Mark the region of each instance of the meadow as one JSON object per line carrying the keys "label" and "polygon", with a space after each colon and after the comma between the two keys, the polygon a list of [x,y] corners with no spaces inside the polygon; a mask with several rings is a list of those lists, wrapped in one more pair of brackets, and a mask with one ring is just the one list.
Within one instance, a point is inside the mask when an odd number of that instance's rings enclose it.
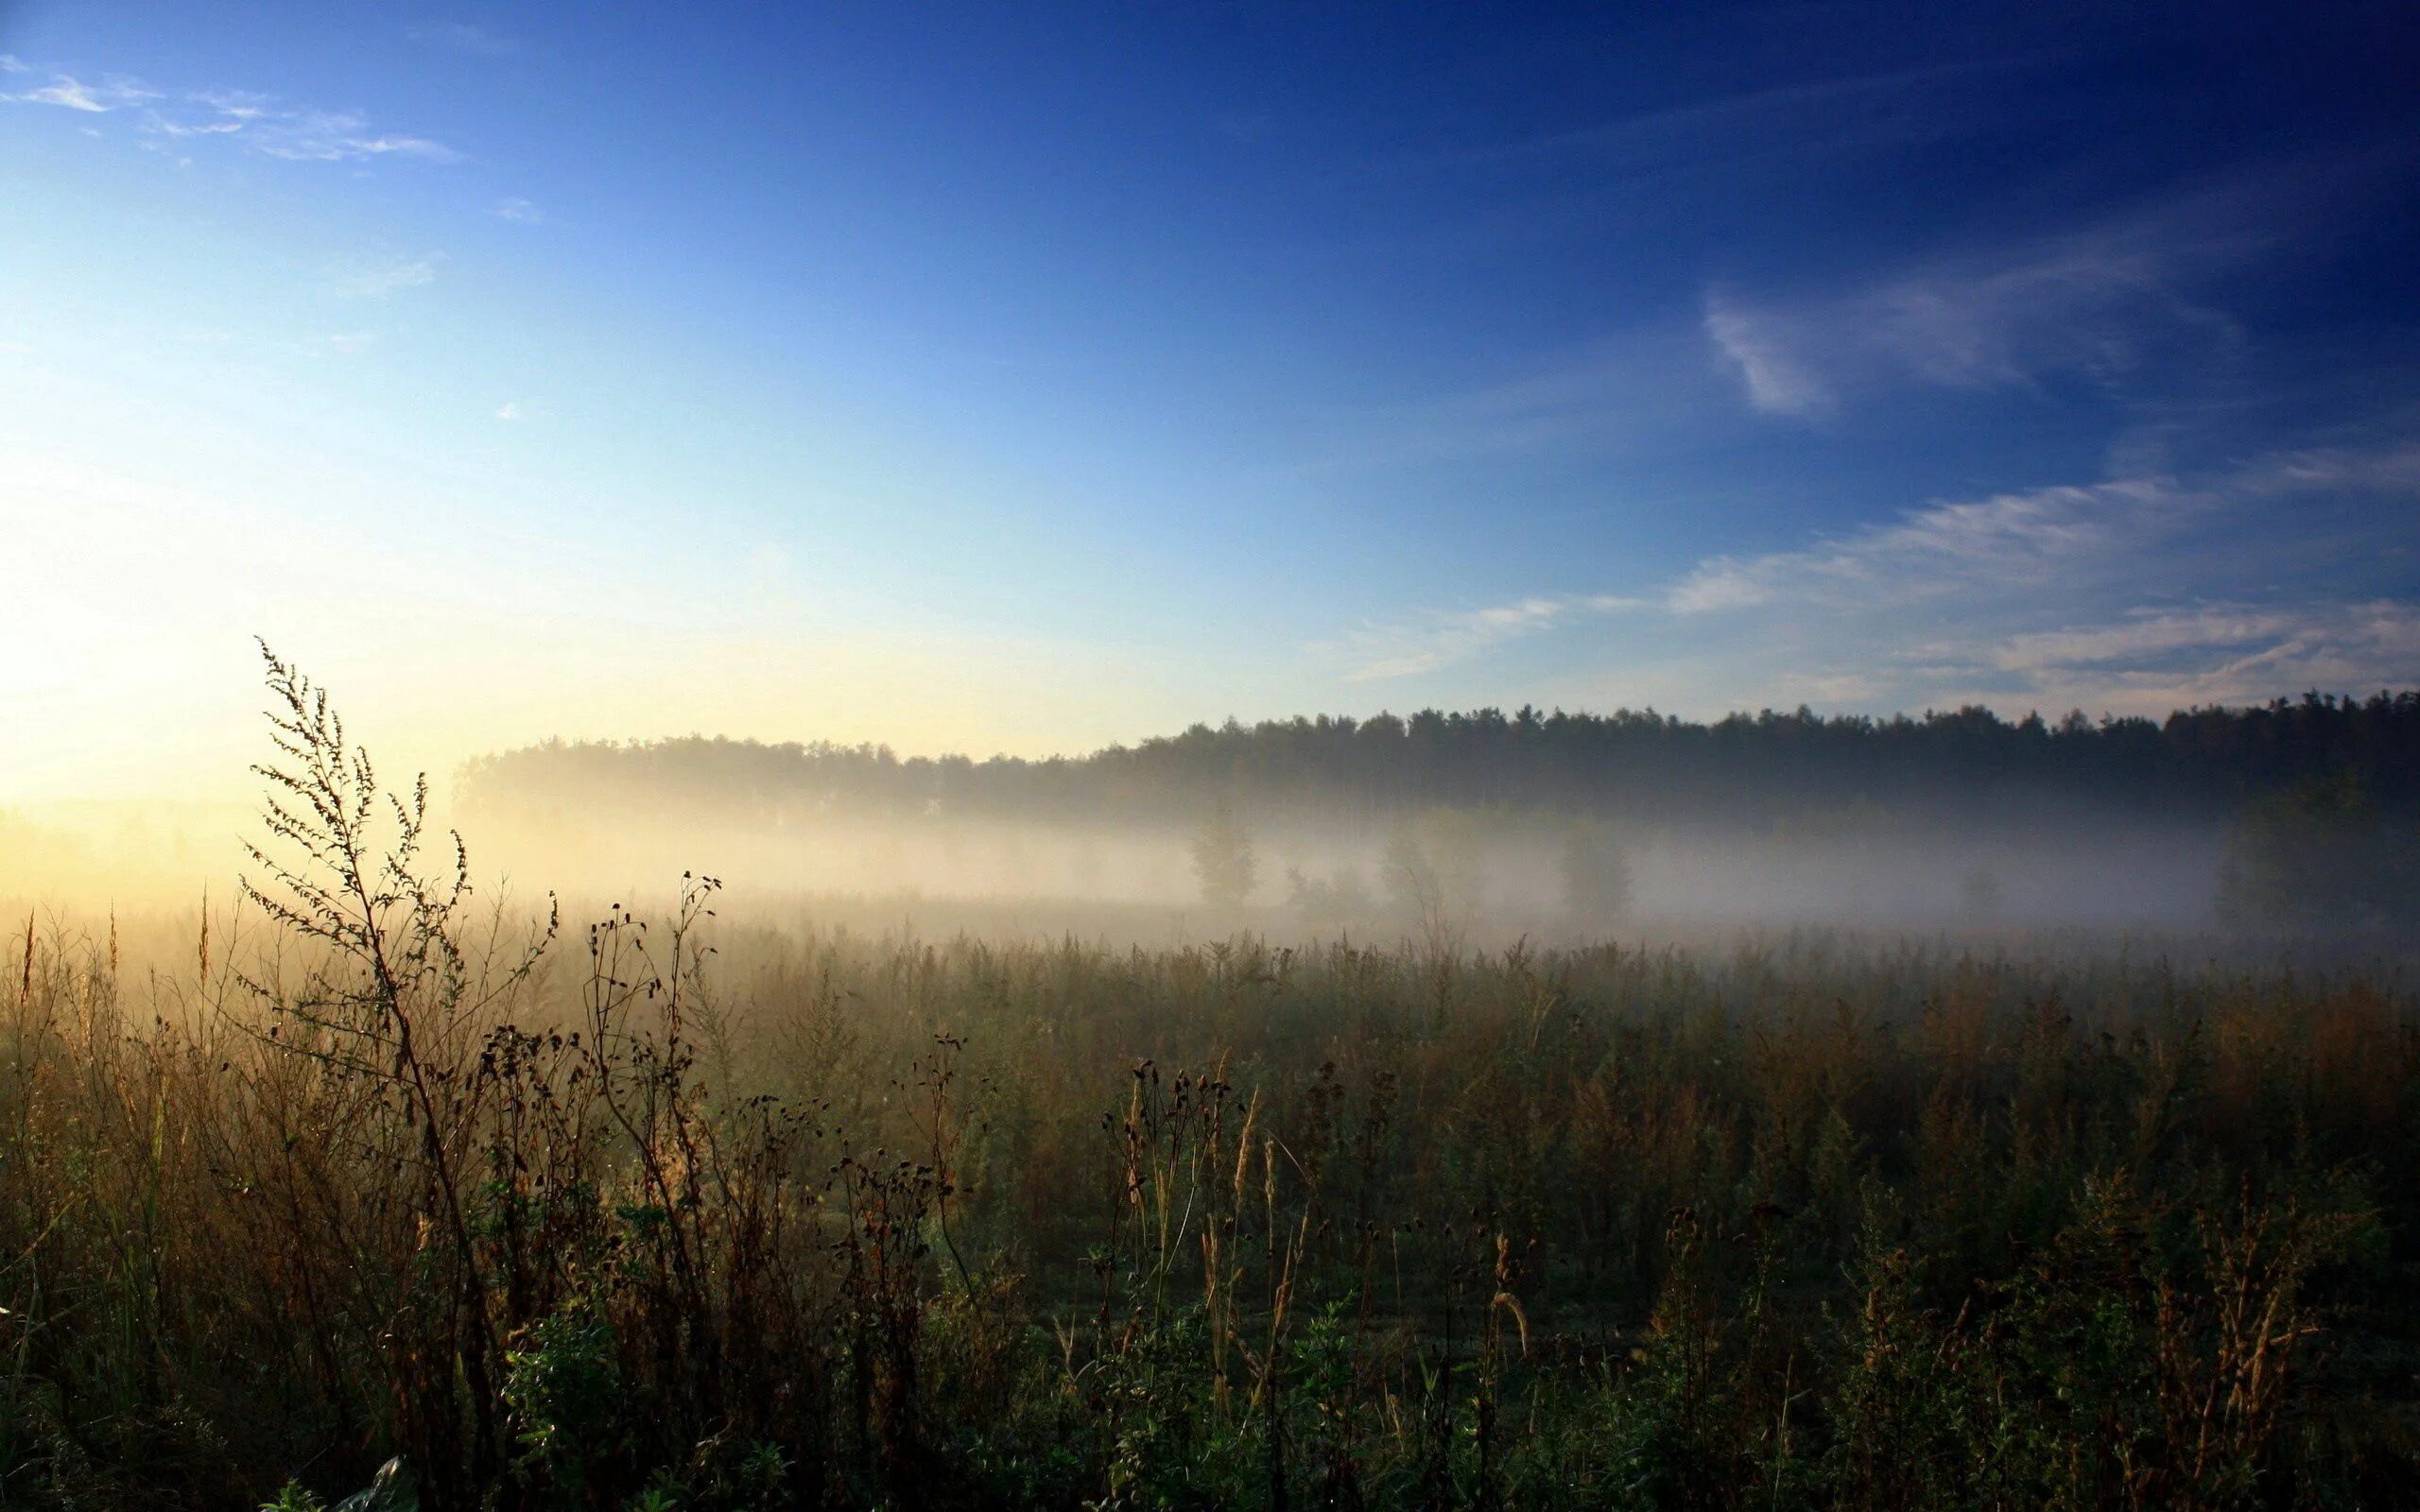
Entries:
{"label": "meadow", "polygon": [[2392,957],[2071,933],[1740,930],[1683,943],[1484,944],[1431,936],[1369,943],[1257,932],[1157,946],[966,930],[934,936],[735,899],[709,875],[595,909],[492,896],[411,789],[387,794],[308,683],[285,674],[270,805],[237,899],[136,918],[33,909],[0,960],[0,1504],[54,1507],[332,1506],[394,1459],[422,1507],[2384,1507],[2420,1477],[2420,1309],[2412,1301],[2420,1110],[2420,1003]]}

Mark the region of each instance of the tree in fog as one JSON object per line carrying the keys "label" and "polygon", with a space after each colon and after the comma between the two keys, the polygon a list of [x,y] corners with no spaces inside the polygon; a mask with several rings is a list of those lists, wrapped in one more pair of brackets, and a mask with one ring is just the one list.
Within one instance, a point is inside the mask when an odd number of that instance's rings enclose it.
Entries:
{"label": "tree in fog", "polygon": [[1257,864],[1251,837],[1236,817],[1231,804],[1221,798],[1198,827],[1190,845],[1192,863],[1204,903],[1219,910],[1239,907],[1253,892],[1257,877]]}
{"label": "tree in fog", "polygon": [[2355,930],[2408,927],[2420,919],[2420,835],[2408,815],[2381,814],[2362,780],[2351,770],[2302,782],[2255,801],[2236,824],[2219,880],[2219,920],[2227,927]]}
{"label": "tree in fog", "polygon": [[1348,863],[1324,875],[1310,873],[1291,865],[1285,869],[1288,907],[1300,919],[1315,927],[1325,929],[1357,924],[1370,919],[1375,911],[1374,902],[1358,866]]}
{"label": "tree in fog", "polygon": [[1626,917],[1633,902],[1634,877],[1625,852],[1606,825],[1582,819],[1568,825],[1558,861],[1564,906],[1574,923],[1584,928],[1610,924]]}
{"label": "tree in fog", "polygon": [[1985,863],[1978,863],[1967,870],[1961,879],[1960,893],[1962,917],[1970,923],[1987,923],[1997,919],[2005,901],[2005,887],[1997,872]]}
{"label": "tree in fog", "polygon": [[1481,903],[1483,879],[1480,833],[1476,816],[1461,810],[1434,807],[1400,822],[1391,834],[1381,865],[1390,903],[1434,945],[1457,939]]}

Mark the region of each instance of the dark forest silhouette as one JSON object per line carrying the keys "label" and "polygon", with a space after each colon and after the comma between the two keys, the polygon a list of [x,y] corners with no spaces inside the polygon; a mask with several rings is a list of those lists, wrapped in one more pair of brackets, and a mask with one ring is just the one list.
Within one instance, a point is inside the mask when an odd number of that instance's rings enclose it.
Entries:
{"label": "dark forest silhouette", "polygon": [[1262,816],[1371,816],[1431,805],[1528,807],[1763,825],[1805,810],[1862,802],[1979,817],[2048,801],[2176,817],[2231,816],[2260,797],[2325,782],[2353,782],[2378,811],[2404,812],[2420,802],[2420,691],[2355,697],[2316,694],[2249,707],[2190,708],[2160,720],[2124,716],[2004,719],[1983,706],[1890,717],[1765,712],[1700,724],[1647,710],[1598,714],[1498,710],[1198,725],[1181,733],[1079,757],[903,758],[880,744],[769,743],[701,736],[626,742],[553,742],[475,760],[462,771],[462,792],[474,806],[613,798],[677,811],[773,818],[803,806],[839,806],[890,814],[1012,815],[1026,818],[1189,819],[1220,799]]}

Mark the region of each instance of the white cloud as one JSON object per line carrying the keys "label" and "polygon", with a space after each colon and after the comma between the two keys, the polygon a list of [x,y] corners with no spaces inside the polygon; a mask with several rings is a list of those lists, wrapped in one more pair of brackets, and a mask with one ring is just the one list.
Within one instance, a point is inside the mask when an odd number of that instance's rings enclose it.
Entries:
{"label": "white cloud", "polygon": [[[1567,157],[1584,161],[1597,173],[1653,185],[1671,176],[1716,168],[1735,175],[1750,164],[1772,170],[1822,156],[1872,155],[1946,139],[2004,120],[2008,98],[2023,90],[2027,78],[2021,59],[1955,62],[1843,77],[1744,93],[1607,120],[1591,126],[1443,155],[1437,165],[1485,165],[1543,157]],[[2043,103],[2037,98],[2027,103],[2039,115]]]}
{"label": "white cloud", "polygon": [[2376,519],[2379,510],[2420,507],[2420,444],[2394,439],[2378,445],[2275,452],[2206,473],[2052,487],[1927,506],[1891,521],[1771,553],[1706,558],[1639,597],[1539,597],[1347,635],[1348,681],[1414,676],[1478,658],[1506,642],[1617,610],[1637,616],[1624,662],[1517,691],[1535,701],[1635,705],[1644,696],[1699,711],[1803,701],[1870,710],[1987,703],[2008,712],[2074,708],[2155,713],[2198,702],[2258,700],[2312,687],[2353,692],[2420,682],[2420,610],[2381,558],[2375,525],[2330,536],[2325,519]]}
{"label": "white cloud", "polygon": [[526,198],[509,198],[497,201],[492,212],[499,218],[521,224],[538,224],[544,221],[544,215],[538,206]]}
{"label": "white cloud", "polygon": [[1351,681],[1376,680],[1419,675],[1471,659],[1506,641],[1538,634],[1579,620],[1646,608],[1643,600],[1607,594],[1579,596],[1536,596],[1500,605],[1440,615],[1419,625],[1365,627],[1349,635],[1341,647],[1356,662],[1344,677]]}
{"label": "white cloud", "polygon": [[0,54],[0,74],[20,75],[30,72],[30,68],[14,56],[8,54]]}
{"label": "white cloud", "polygon": [[2232,359],[2244,340],[2237,323],[2208,301],[2205,291],[2223,274],[2266,251],[2267,240],[2245,228],[2290,222],[2291,197],[2271,185],[2245,185],[2186,194],[2078,230],[1945,255],[1903,267],[1870,284],[1812,296],[1754,298],[1731,288],[1711,288],[1704,297],[1703,329],[1719,354],[1738,373],[1749,404],[1763,412],[1802,417],[1825,410],[1854,394],[1908,385],[1976,390],[2025,386],[2051,376],[2074,376],[2113,387],[2190,379]]}
{"label": "white cloud", "polygon": [[[87,84],[68,75],[58,74],[49,86],[0,97],[12,103],[51,105],[81,112],[99,114],[160,98],[159,93],[128,77],[109,75],[100,84]],[[18,73],[26,71],[22,63],[8,72]]]}
{"label": "white cloud", "polygon": [[199,91],[187,95],[190,102],[206,107],[216,115],[240,123],[268,117],[275,112],[275,101],[272,96],[245,91]]}
{"label": "white cloud", "polygon": [[2359,694],[2420,681],[2420,605],[2394,598],[2338,604],[2304,601],[2282,605],[2212,605],[2183,611],[2135,608],[2108,622],[2073,624],[2056,630],[2014,635],[1971,647],[1972,662],[1934,670],[1944,678],[1966,677],[1978,687],[1994,685],[1979,674],[1985,667],[2014,676],[2014,690],[2007,690],[2046,708],[2088,707],[2151,714],[2197,704],[2251,702],[2309,689]]}
{"label": "white cloud", "polygon": [[508,402],[503,404],[494,413],[493,418],[499,421],[516,421],[525,417],[517,402]]}
{"label": "white cloud", "polygon": [[152,124],[155,129],[171,138],[232,134],[244,129],[244,123],[239,120],[216,120],[194,123],[185,123],[162,119]]}
{"label": "white cloud", "polygon": [[404,289],[427,285],[437,280],[439,257],[435,254],[413,259],[393,259],[337,269],[333,276],[332,290],[342,297],[361,299],[381,299]]}
{"label": "white cloud", "polygon": [[[2311,687],[2351,692],[2420,681],[2420,605],[2375,591],[2374,533],[2357,532],[2332,547],[2311,530],[2312,512],[2357,494],[2420,500],[2420,449],[2400,441],[2377,447],[2274,453],[2208,475],[2049,489],[1917,510],[1900,521],[1798,550],[1702,563],[1668,593],[1668,606],[1734,661],[1733,675],[1757,688],[1818,685],[1824,678],[1862,679],[1873,695],[1856,700],[1862,707],[1990,703],[2004,709],[2080,707],[2148,714],[2202,702],[2258,700]],[[2311,542],[2300,571],[2245,541]]]}
{"label": "white cloud", "polygon": [[1824,383],[1800,365],[1789,338],[1772,328],[1772,321],[1742,309],[1719,291],[1707,292],[1703,319],[1705,331],[1742,377],[1751,405],[1769,414],[1805,415],[1830,408],[1835,395]]}
{"label": "white cloud", "polygon": [[2037,581],[2157,540],[2207,502],[2207,495],[2158,480],[2135,479],[2086,486],[2064,486],[1927,507],[1893,522],[1793,550],[1746,557],[1718,557],[1703,561],[1668,589],[1664,603],[1676,613],[1699,614],[1783,603],[1874,605],[1988,586]]}
{"label": "white cloud", "polygon": [[2323,490],[2371,493],[2420,493],[2420,442],[2366,449],[2322,448],[2272,454],[2240,471],[2236,486],[2242,492],[2267,496]]}
{"label": "white cloud", "polygon": [[[133,108],[144,145],[208,138],[226,138],[251,151],[289,161],[359,163],[392,157],[450,163],[461,154],[442,142],[414,134],[374,129],[362,112],[287,105],[260,93],[214,89],[166,92],[124,76],[111,75],[95,85],[63,73],[43,88],[0,94],[0,102],[48,105],[100,116]],[[3,74],[27,74],[28,67],[12,58]]]}
{"label": "white cloud", "polygon": [[2118,666],[2184,651],[2245,646],[2274,641],[2292,632],[2299,621],[2295,614],[2229,606],[2167,612],[2137,608],[2117,623],[2014,635],[1994,646],[1989,654],[1994,664],[2003,670],[2033,674],[2066,668]]}
{"label": "white cloud", "polygon": [[72,78],[61,77],[50,86],[9,96],[12,102],[48,104],[93,113],[104,113],[112,108],[110,104],[102,102],[90,89]]}
{"label": "white cloud", "polygon": [[268,114],[251,123],[247,140],[260,153],[290,161],[332,162],[363,162],[389,156],[444,163],[458,161],[460,154],[445,145],[427,138],[393,133],[371,133],[366,118],[355,112],[305,110]]}

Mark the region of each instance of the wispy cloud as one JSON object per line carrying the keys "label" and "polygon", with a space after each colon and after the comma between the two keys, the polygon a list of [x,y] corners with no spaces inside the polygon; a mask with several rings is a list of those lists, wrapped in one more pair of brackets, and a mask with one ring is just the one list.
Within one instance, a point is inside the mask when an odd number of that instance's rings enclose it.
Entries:
{"label": "wispy cloud", "polygon": [[2309,619],[2308,614],[2234,606],[2207,606],[2180,612],[2136,608],[2116,623],[2014,635],[1990,648],[1991,662],[2005,671],[2038,674],[2056,669],[2120,666],[2162,660],[2182,652],[2269,644],[2290,635]]}
{"label": "wispy cloud", "polygon": [[182,122],[164,119],[155,122],[155,129],[162,134],[170,138],[178,138],[231,134],[244,129],[245,124],[242,120],[231,118],[199,122]]}
{"label": "wispy cloud", "polygon": [[533,225],[542,223],[545,217],[541,209],[529,200],[519,198],[509,198],[498,201],[493,208],[493,213],[498,217],[514,223]]}
{"label": "wispy cloud", "polygon": [[283,112],[258,120],[247,127],[249,143],[257,152],[290,161],[357,163],[390,157],[443,163],[458,162],[461,154],[439,141],[415,135],[372,131],[366,117],[356,112],[308,110]]}
{"label": "wispy cloud", "polygon": [[[362,112],[292,105],[262,93],[219,89],[166,91],[128,76],[107,75],[96,84],[60,72],[44,87],[0,94],[0,102],[58,107],[88,114],[130,113],[139,141],[153,146],[218,138],[262,155],[291,161],[357,163],[391,158],[450,163],[461,156],[455,148],[426,136],[376,129]],[[12,59],[9,74],[26,74],[33,70]]]}
{"label": "wispy cloud", "polygon": [[1536,635],[1577,621],[1642,609],[1646,601],[1616,595],[1603,594],[1578,596],[1536,596],[1506,604],[1440,615],[1417,624],[1365,627],[1348,635],[1338,647],[1353,664],[1344,676],[1349,682],[1386,679],[1418,675],[1470,660],[1506,641]]}
{"label": "wispy cloud", "polygon": [[2273,452],[2234,472],[2231,486],[2247,495],[2274,496],[2323,490],[2368,494],[2420,494],[2420,440],[2360,448],[2331,447]]}
{"label": "wispy cloud", "polygon": [[[2420,603],[2383,597],[2349,603],[2302,602],[2282,606],[2214,604],[2178,612],[2139,607],[2106,622],[2079,624],[1961,648],[1979,665],[1951,663],[1934,674],[1948,680],[1963,675],[1979,698],[2016,689],[2042,705],[2055,708],[2090,706],[2147,713],[2204,703],[2255,701],[2308,689],[2360,693],[2420,679]],[[2012,676],[1996,680],[1982,675],[1985,668]]]}
{"label": "wispy cloud", "polygon": [[493,417],[496,421],[508,422],[516,421],[525,417],[517,402],[507,401],[494,411]]}
{"label": "wispy cloud", "polygon": [[1854,75],[1688,101],[1570,129],[1440,155],[1437,166],[1500,167],[1530,160],[1585,161],[1598,172],[1634,178],[1696,170],[1717,163],[1735,172],[1747,158],[1803,160],[1811,156],[1884,151],[1954,137],[2004,117],[2004,95],[2023,83],[2033,60],[2016,58],[1958,62]]}
{"label": "wispy cloud", "polygon": [[439,255],[433,254],[413,258],[395,258],[338,267],[332,272],[331,289],[341,297],[356,299],[382,299],[400,291],[433,284],[438,276]]}
{"label": "wispy cloud", "polygon": [[1707,289],[1702,310],[1704,335],[1737,378],[1752,407],[1792,417],[1821,414],[1858,393],[1909,385],[1968,389],[2012,388],[2056,376],[2075,376],[2108,387],[2149,386],[2232,362],[2244,342],[2239,326],[2214,300],[2222,276],[2265,252],[2276,236],[2271,228],[2292,221],[2293,192],[2264,180],[2199,188],[2079,229],[1948,254],[1908,266],[1868,285],[1811,296],[1757,296],[1725,284]]}
{"label": "wispy cloud", "polygon": [[2084,486],[2064,486],[1930,506],[1893,521],[1800,548],[1754,556],[1708,558],[1664,594],[1665,607],[1685,615],[1788,603],[1819,606],[1851,602],[1863,606],[1969,591],[1979,585],[2036,584],[2153,542],[2209,502],[2208,495],[2160,479],[2134,479]]}
{"label": "wispy cloud", "polygon": [[240,124],[268,117],[279,112],[274,96],[247,91],[232,90],[196,91],[187,97],[194,103],[207,108],[214,117]]}
{"label": "wispy cloud", "polygon": [[1742,379],[1750,404],[1756,409],[1773,414],[1805,415],[1829,409],[1836,400],[1831,387],[1805,363],[1789,333],[1775,329],[1771,318],[1742,308],[1720,291],[1709,291],[1705,299],[1704,322],[1706,333]]}
{"label": "wispy cloud", "polygon": [[2010,492],[1977,500],[1935,503],[1881,524],[1779,552],[1707,558],[1665,591],[1659,602],[1682,616],[1766,608],[1879,610],[1960,596],[1968,599],[2088,592],[2112,581],[2135,579],[2170,547],[2216,527],[2257,528],[2256,513],[2318,497],[2377,495],[2420,497],[2420,442],[2394,442],[2366,446],[2278,451],[2215,472],[2184,477],[2142,476]]}
{"label": "wispy cloud", "polygon": [[[70,75],[57,74],[48,86],[0,95],[0,99],[10,103],[48,105],[86,113],[102,114],[162,98],[160,93],[127,76],[108,75],[98,83],[86,83]],[[20,62],[9,73],[31,72]]]}
{"label": "wispy cloud", "polygon": [[[2197,702],[2256,700],[2311,687],[2358,691],[2420,679],[2420,607],[2394,591],[2394,573],[2378,574],[2375,541],[2350,540],[2294,573],[2247,541],[2322,541],[2312,517],[2359,495],[2420,501],[2420,447],[2394,440],[2381,445],[2279,452],[2190,477],[2123,480],[1931,507],[1887,525],[1790,552],[1702,563],[1668,595],[1675,613],[1780,680],[1856,675],[1880,698],[1904,706],[1986,701],[2001,706],[2154,713]],[[1787,653],[1755,650],[1779,641],[1774,627],[1787,627]]]}
{"label": "wispy cloud", "polygon": [[[1603,613],[1632,616],[1621,664],[1606,664],[1606,650],[1570,660],[1595,666],[1537,692],[1583,703],[1636,702],[1642,693],[1703,709],[1804,700],[1872,710],[1990,702],[1999,707],[2155,712],[2198,701],[2259,699],[2312,686],[2346,691],[2420,681],[2420,607],[2408,593],[2408,568],[2378,567],[2376,536],[2357,533],[2331,548],[2315,522],[2340,507],[2420,506],[2420,442],[2392,439],[2368,445],[2278,451],[2196,474],[2122,478],[1927,505],[1890,521],[1764,554],[1709,557],[1664,581],[1623,595],[1545,596],[1353,632],[1323,651],[1345,653],[1347,680],[1414,677],[1478,661],[1513,638],[1574,629]],[[2299,541],[2297,564],[2245,541]]]}
{"label": "wispy cloud", "polygon": [[497,58],[514,55],[526,51],[526,43],[520,39],[477,24],[459,22],[447,22],[412,27],[406,34],[411,40],[475,57]]}

